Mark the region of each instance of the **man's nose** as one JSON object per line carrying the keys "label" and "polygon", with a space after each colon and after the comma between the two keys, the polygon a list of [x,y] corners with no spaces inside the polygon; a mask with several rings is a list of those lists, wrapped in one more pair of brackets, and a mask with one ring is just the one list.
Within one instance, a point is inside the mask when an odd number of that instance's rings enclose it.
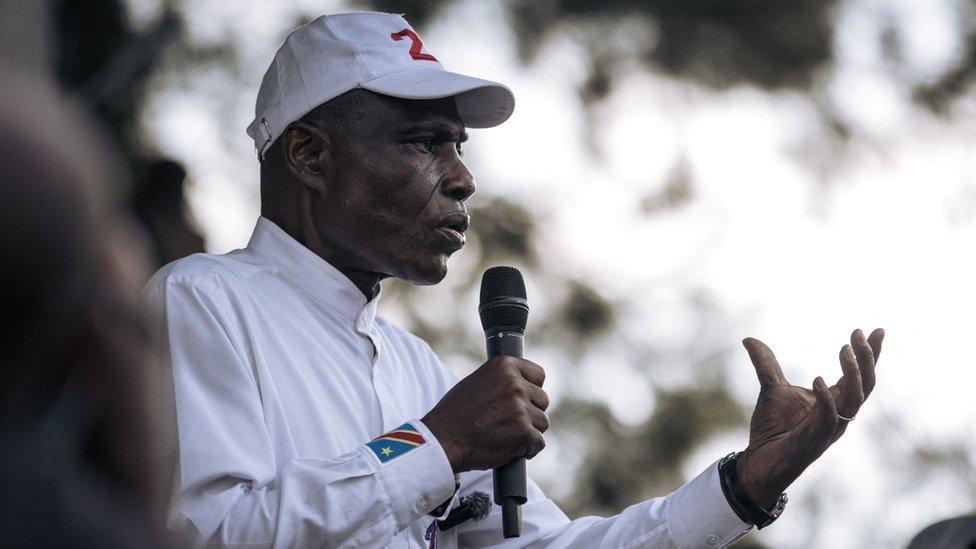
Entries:
{"label": "man's nose", "polygon": [[460,202],[465,200],[475,193],[476,189],[476,185],[473,177],[464,165],[459,162],[455,172],[444,179],[442,184],[441,191],[443,194]]}

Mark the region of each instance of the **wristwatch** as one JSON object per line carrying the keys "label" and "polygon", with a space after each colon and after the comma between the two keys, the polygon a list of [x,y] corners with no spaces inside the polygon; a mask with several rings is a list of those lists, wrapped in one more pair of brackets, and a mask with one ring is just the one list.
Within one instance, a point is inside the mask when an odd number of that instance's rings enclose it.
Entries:
{"label": "wristwatch", "polygon": [[788,496],[784,492],[771,510],[767,510],[753,502],[744,491],[739,483],[736,467],[737,461],[742,452],[733,452],[724,457],[719,463],[719,473],[721,488],[731,508],[740,519],[761,529],[774,522],[782,513],[788,501]]}

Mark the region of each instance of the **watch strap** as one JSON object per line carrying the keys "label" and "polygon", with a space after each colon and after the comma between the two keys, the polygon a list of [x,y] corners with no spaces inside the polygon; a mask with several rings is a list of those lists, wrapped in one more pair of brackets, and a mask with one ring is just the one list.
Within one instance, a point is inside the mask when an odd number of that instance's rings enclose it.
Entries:
{"label": "watch strap", "polygon": [[767,510],[752,501],[745,492],[739,483],[736,467],[738,459],[742,452],[732,452],[719,462],[719,473],[721,488],[731,508],[740,519],[761,529],[775,521],[782,513],[788,500],[787,494],[782,494],[777,502],[771,510]]}

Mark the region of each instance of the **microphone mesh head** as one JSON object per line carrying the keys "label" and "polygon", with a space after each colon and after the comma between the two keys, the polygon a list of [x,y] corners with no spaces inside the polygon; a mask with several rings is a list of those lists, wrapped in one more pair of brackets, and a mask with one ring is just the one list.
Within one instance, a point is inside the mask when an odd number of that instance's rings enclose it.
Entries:
{"label": "microphone mesh head", "polygon": [[481,286],[479,312],[484,330],[503,328],[509,328],[524,331],[526,326],[528,313],[527,306],[521,306],[500,302],[494,305],[490,302],[504,298],[515,298],[526,299],[526,292],[523,277],[519,270],[513,267],[505,266],[491,267],[484,273]]}
{"label": "microphone mesh head", "polygon": [[490,497],[485,492],[476,491],[471,494],[463,497],[459,501],[460,506],[467,505],[471,513],[473,520],[479,521],[487,517],[490,513],[492,502]]}

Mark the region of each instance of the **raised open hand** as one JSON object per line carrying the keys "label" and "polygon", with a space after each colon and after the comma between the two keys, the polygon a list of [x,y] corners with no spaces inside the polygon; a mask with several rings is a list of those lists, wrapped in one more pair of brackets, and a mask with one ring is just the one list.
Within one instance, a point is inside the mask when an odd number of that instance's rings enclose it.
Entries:
{"label": "raised open hand", "polygon": [[844,345],[840,352],[840,362],[843,374],[836,384],[829,388],[820,376],[813,381],[813,390],[789,384],[773,352],[760,340],[748,338],[743,341],[755,368],[761,385],[758,401],[751,420],[749,446],[739,458],[737,471],[741,485],[755,504],[771,508],[785,489],[843,433],[875,386],[875,369],[885,332],[876,328],[867,339],[861,330],[854,330],[849,345]]}

